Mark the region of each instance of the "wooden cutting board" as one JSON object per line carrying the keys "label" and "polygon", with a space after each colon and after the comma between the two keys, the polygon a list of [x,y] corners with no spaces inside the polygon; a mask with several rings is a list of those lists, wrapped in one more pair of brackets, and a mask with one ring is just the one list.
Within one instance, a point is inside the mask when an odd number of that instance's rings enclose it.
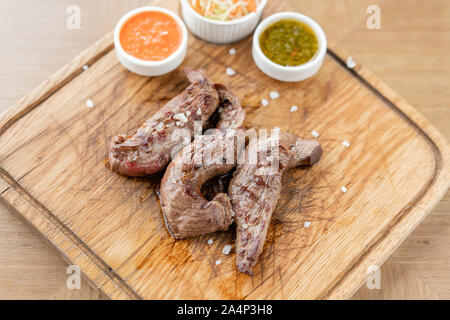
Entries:
{"label": "wooden cutting board", "polygon": [[[0,118],[0,193],[2,201],[26,220],[72,264],[79,265],[85,277],[96,287],[111,298],[183,299],[248,299],[349,298],[366,279],[366,272],[371,265],[380,265],[421,221],[445,193],[450,183],[449,147],[444,138],[417,112],[384,84],[359,65],[350,70],[346,65],[348,54],[331,44],[323,67],[316,76],[304,82],[289,84],[270,79],[257,69],[251,57],[251,38],[229,46],[210,45],[191,36],[188,59],[182,65],[205,68],[213,80],[229,85],[246,107],[248,127],[275,127],[310,138],[312,129],[319,132],[324,154],[322,161],[310,170],[295,169],[285,174],[282,194],[270,227],[266,244],[253,278],[236,272],[234,249],[230,255],[222,255],[222,247],[235,241],[233,231],[180,241],[172,240],[164,226],[156,193],[159,178],[127,179],[111,172],[103,165],[110,138],[119,132],[132,133],[142,122],[188,85],[180,69],[164,77],[144,78],[128,72],[117,62],[112,42],[112,34],[108,34],[20,101]],[[264,15],[287,9],[280,1],[270,0]],[[269,91],[278,91],[281,97],[263,108],[260,104],[262,98],[269,99]],[[178,0],[154,2],[178,11]],[[224,72],[229,65],[238,72],[231,78]],[[236,48],[238,55],[227,55],[231,47]],[[289,112],[292,105],[298,105],[298,112]],[[85,107],[90,98],[95,107]],[[342,141],[350,141],[350,147],[343,147]],[[211,246],[206,243],[209,238],[215,240]],[[349,189],[345,194],[341,190],[342,185]]]}

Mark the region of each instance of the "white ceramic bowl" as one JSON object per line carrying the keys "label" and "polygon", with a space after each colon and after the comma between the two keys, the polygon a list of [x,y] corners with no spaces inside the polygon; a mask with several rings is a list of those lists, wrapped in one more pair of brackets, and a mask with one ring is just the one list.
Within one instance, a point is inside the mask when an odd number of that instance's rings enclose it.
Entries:
{"label": "white ceramic bowl", "polygon": [[[324,32],[317,22],[302,14],[293,12],[281,12],[270,16],[260,23],[254,34],[252,50],[254,60],[259,69],[267,75],[277,80],[288,82],[295,82],[304,80],[316,74],[322,65],[327,49],[327,40]],[[297,20],[306,24],[310,27],[316,35],[318,40],[318,49],[314,57],[303,65],[288,67],[277,64],[265,56],[260,47],[260,36],[268,27],[277,22],[284,19]]]}
{"label": "white ceramic bowl", "polygon": [[[188,39],[188,33],[185,25],[181,18],[171,11],[164,8],[150,6],[146,6],[132,10],[123,16],[119,21],[114,32],[114,41],[117,57],[124,67],[133,72],[145,76],[156,76],[165,74],[170,72],[177,68],[182,63],[186,56]],[[166,14],[173,18],[178,24],[182,34],[182,40],[178,49],[171,55],[165,59],[160,61],[149,61],[140,59],[130,55],[124,51],[121,45],[119,36],[122,26],[133,16],[139,13],[149,11],[153,12],[156,11],[161,12]]]}
{"label": "white ceramic bowl", "polygon": [[188,0],[180,0],[181,4],[182,16],[187,26],[193,34],[206,41],[218,44],[225,44],[238,41],[246,37],[252,33],[260,20],[263,10],[267,3],[267,0],[262,0],[258,8],[256,13],[251,13],[241,18],[229,21],[219,21],[206,18],[201,15],[192,8]]}

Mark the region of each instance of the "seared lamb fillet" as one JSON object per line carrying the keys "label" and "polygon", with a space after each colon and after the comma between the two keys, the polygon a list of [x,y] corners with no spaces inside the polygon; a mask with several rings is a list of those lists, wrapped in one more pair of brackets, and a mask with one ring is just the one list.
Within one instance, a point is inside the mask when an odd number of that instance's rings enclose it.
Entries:
{"label": "seared lamb fillet", "polygon": [[120,135],[113,138],[109,151],[109,163],[112,170],[127,176],[141,176],[153,174],[163,170],[170,160],[172,149],[180,143],[172,137],[184,137],[185,130],[189,131],[192,137],[194,130],[194,122],[199,121],[203,126],[213,112],[217,109],[219,102],[218,94],[213,82],[201,71],[186,68],[185,73],[191,83],[189,87],[171,100],[152,117],[146,121],[142,127],[131,137]]}
{"label": "seared lamb fillet", "polygon": [[[317,141],[311,140],[303,140],[292,134],[279,134],[278,155],[275,155],[276,137],[268,137],[264,140],[260,139],[257,144],[255,150],[258,156],[257,161],[249,161],[249,146],[243,156],[246,160],[240,159],[238,166],[229,186],[229,195],[231,200],[237,226],[236,249],[236,258],[237,270],[252,275],[252,269],[256,263],[259,256],[263,249],[272,214],[275,208],[280,195],[282,176],[286,170],[298,166],[313,165],[320,160],[322,153],[321,145]],[[277,166],[270,165],[271,156],[279,159]],[[274,147],[269,147],[274,143]],[[274,166],[274,170],[270,170]]]}
{"label": "seared lamb fillet", "polygon": [[236,97],[225,87],[217,84],[220,100],[220,120],[217,128],[221,130],[209,135],[197,136],[192,143],[181,150],[169,165],[161,182],[160,196],[163,215],[170,234],[176,239],[182,239],[228,229],[234,216],[228,196],[224,193],[216,194],[210,202],[202,195],[201,188],[204,183],[214,177],[224,175],[235,167],[237,161],[239,150],[243,150],[245,143],[242,128],[245,117],[245,113]]}

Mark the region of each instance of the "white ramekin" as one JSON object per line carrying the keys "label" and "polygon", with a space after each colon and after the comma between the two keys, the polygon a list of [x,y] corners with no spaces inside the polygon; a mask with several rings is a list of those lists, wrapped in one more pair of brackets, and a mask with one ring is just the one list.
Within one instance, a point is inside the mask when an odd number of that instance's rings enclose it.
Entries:
{"label": "white ramekin", "polygon": [[[322,65],[327,49],[327,40],[324,32],[320,26],[312,19],[302,14],[294,12],[281,12],[269,16],[260,23],[254,34],[252,50],[254,60],[259,69],[267,75],[277,80],[288,82],[295,82],[304,80],[316,74]],[[271,25],[283,19],[297,20],[306,24],[310,27],[316,35],[318,40],[318,50],[314,57],[309,61],[302,65],[289,67],[279,65],[267,58],[260,48],[260,43],[259,41],[261,33],[267,29]]]}
{"label": "white ramekin", "polygon": [[256,13],[251,13],[239,19],[228,21],[219,21],[206,18],[201,15],[193,9],[187,0],[180,0],[182,13],[183,18],[187,26],[193,34],[206,41],[218,44],[224,44],[238,41],[246,37],[252,33],[260,20],[263,10],[267,3],[267,0],[262,0],[258,8]]}
{"label": "white ramekin", "polygon": [[[187,53],[188,33],[185,25],[181,18],[171,11],[164,8],[151,6],[147,6],[132,10],[126,14],[121,18],[116,26],[114,33],[114,41],[117,57],[124,67],[137,74],[145,76],[156,76],[165,74],[170,72],[177,68],[182,63],[185,58]],[[165,13],[174,19],[178,24],[182,34],[182,40],[178,49],[171,55],[165,59],[160,61],[148,61],[137,58],[126,53],[122,47],[120,41],[120,32],[123,25],[133,16],[139,13],[149,11],[153,12],[155,11]]]}

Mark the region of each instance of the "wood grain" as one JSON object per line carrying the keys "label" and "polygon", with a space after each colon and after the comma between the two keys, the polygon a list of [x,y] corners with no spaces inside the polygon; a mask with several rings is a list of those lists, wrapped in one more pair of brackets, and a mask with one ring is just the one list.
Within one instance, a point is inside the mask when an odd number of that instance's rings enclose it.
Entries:
{"label": "wood grain", "polygon": [[[253,120],[251,120],[255,122],[254,123],[261,125],[261,124],[265,124],[264,121],[264,113],[263,116],[255,115]],[[248,99],[248,101],[252,102],[257,100],[257,98],[260,99],[258,98],[260,97],[255,98],[250,96],[246,98]],[[12,197],[9,199],[13,199],[13,196],[9,196]],[[281,119],[277,119],[279,120],[283,120],[282,117]],[[426,172],[423,172],[423,174],[426,174]],[[269,111],[265,111],[268,113],[269,113]],[[219,53],[220,53],[220,51],[216,52]],[[70,141],[67,142],[71,143]],[[339,102],[339,101],[340,100],[336,101]],[[345,119],[342,120],[345,121]],[[312,122],[311,125],[313,125]],[[349,120],[351,120],[350,118]],[[267,114],[266,115],[267,117]],[[287,127],[287,124],[286,125]],[[290,126],[289,127],[290,129]]]}

